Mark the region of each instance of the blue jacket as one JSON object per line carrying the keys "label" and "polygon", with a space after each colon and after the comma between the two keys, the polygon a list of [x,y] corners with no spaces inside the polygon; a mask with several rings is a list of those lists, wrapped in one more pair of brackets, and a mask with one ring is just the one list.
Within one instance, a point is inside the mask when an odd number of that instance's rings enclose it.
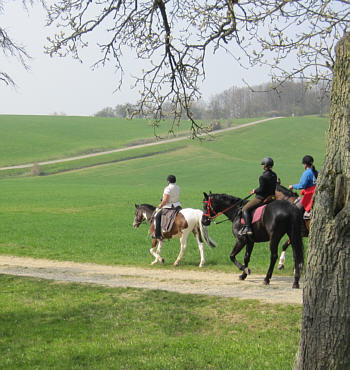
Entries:
{"label": "blue jacket", "polygon": [[298,184],[294,184],[293,187],[295,189],[305,189],[314,186],[316,183],[316,178],[311,168],[307,168],[302,175]]}

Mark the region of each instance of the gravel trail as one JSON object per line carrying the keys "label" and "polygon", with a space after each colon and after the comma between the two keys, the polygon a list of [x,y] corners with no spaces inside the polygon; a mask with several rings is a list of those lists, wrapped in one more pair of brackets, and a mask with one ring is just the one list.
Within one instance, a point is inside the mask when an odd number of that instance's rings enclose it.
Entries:
{"label": "gravel trail", "polygon": [[302,290],[303,282],[301,282],[301,289],[292,289],[293,277],[278,276],[274,275],[269,286],[263,285],[263,275],[251,274],[244,282],[238,279],[238,272],[231,273],[212,271],[206,269],[190,270],[182,270],[181,266],[167,269],[133,267],[135,266],[101,265],[90,263],[79,263],[68,261],[60,261],[0,255],[0,273],[3,274],[32,277],[67,282],[87,283],[113,287],[127,287],[160,290],[190,294],[201,294],[225,297],[234,297],[242,299],[255,299],[269,303],[302,304]]}

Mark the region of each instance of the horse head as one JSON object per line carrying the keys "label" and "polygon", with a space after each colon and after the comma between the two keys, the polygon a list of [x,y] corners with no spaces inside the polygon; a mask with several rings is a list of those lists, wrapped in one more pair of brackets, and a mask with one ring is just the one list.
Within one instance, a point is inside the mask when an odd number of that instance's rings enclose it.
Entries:
{"label": "horse head", "polygon": [[156,207],[153,206],[149,204],[141,204],[139,205],[135,204],[135,213],[134,217],[133,226],[134,228],[138,228],[144,221],[146,221],[150,222],[150,220],[156,208]]}
{"label": "horse head", "polygon": [[210,191],[209,195],[205,192],[203,192],[204,197],[203,202],[203,213],[201,221],[204,226],[209,226],[211,222],[211,217],[212,217],[211,213],[212,213],[211,199],[210,197],[211,193]]}
{"label": "horse head", "polygon": [[203,209],[202,224],[207,226],[217,217],[223,214],[232,221],[234,217],[236,217],[238,212],[246,200],[239,198],[226,194],[212,194],[210,191],[209,195],[206,193],[202,193],[204,194],[203,205]]}
{"label": "horse head", "polygon": [[140,205],[135,204],[135,211],[133,223],[133,226],[135,229],[138,228],[145,219],[144,214],[141,209]]}

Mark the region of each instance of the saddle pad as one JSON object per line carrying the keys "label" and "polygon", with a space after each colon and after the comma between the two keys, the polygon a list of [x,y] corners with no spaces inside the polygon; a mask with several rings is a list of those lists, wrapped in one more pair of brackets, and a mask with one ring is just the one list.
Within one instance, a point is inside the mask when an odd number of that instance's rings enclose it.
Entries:
{"label": "saddle pad", "polygon": [[161,228],[163,233],[166,233],[171,231],[172,227],[176,217],[180,210],[181,209],[176,208],[166,209],[168,208],[164,208],[162,209],[161,224]]}
{"label": "saddle pad", "polygon": [[[263,214],[263,212],[266,206],[266,203],[265,205],[258,207],[254,212],[252,220],[252,224],[260,220]],[[245,225],[245,222],[243,218],[241,218],[241,224]]]}

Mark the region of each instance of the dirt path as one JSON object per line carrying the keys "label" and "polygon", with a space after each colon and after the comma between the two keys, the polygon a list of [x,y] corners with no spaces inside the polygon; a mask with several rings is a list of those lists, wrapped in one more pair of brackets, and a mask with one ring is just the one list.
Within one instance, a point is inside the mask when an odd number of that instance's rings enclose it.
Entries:
{"label": "dirt path", "polygon": [[113,287],[127,287],[163,290],[174,292],[190,294],[202,294],[225,297],[234,297],[242,299],[257,299],[265,302],[274,303],[302,304],[302,289],[291,289],[293,278],[289,277],[273,276],[269,286],[263,286],[263,275],[249,275],[246,281],[239,281],[237,273],[228,273],[212,271],[204,269],[196,271],[192,270],[182,270],[181,267],[168,269],[146,268],[123,266],[111,266],[88,263],[78,263],[67,261],[59,261],[0,255],[0,273],[4,274],[33,277],[61,281],[96,284]]}
{"label": "dirt path", "polygon": [[[72,157],[54,160],[39,162],[38,165],[44,165],[70,161],[81,159],[109,154],[119,152],[127,151],[144,147],[152,146],[184,140],[188,140],[188,136],[182,136],[175,138],[155,141],[150,143],[136,145],[130,146],[123,148],[106,151],[88,154]],[[212,131],[210,134],[212,135],[223,132],[227,131],[236,130],[241,128],[250,126],[265,122],[283,117],[272,117],[265,119],[251,122],[227,128],[219,130]],[[20,165],[10,166],[4,167],[0,167],[0,171],[5,170],[16,169],[29,168],[33,166],[33,164],[24,164]],[[207,134],[201,134],[197,136],[203,136]]]}

